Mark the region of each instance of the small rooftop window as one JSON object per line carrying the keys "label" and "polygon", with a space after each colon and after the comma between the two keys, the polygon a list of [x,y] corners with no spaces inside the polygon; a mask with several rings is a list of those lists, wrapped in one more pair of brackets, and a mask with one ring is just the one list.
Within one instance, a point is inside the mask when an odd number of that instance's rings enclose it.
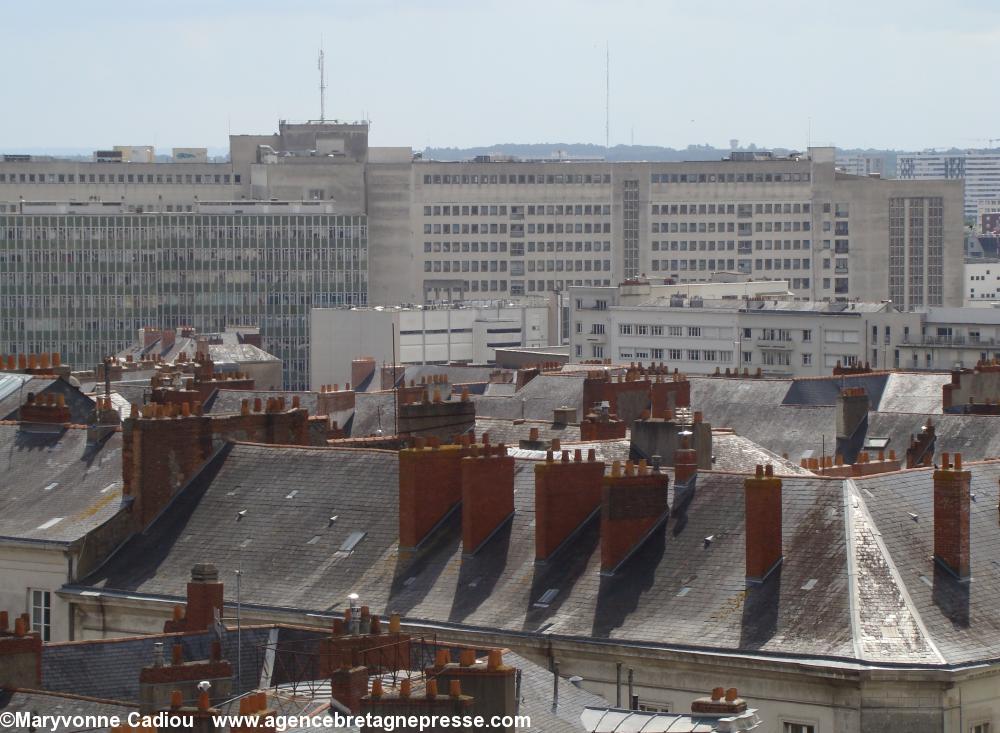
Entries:
{"label": "small rooftop window", "polygon": [[346,538],[338,550],[344,552],[352,552],[358,543],[366,536],[366,532],[362,531],[354,531]]}

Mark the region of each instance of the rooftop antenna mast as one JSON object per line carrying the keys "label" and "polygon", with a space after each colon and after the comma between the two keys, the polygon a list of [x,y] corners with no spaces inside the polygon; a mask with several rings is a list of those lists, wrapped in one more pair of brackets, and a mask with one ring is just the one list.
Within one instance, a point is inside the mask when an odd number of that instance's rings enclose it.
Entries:
{"label": "rooftop antenna mast", "polygon": [[606,153],[606,157],[610,147],[610,57],[609,44],[606,40],[606,126],[605,133],[606,139],[605,143]]}
{"label": "rooftop antenna mast", "polygon": [[325,76],[325,59],[322,41],[322,39],[318,57],[318,67],[320,78],[319,86],[320,96],[320,122],[325,122],[325,93],[326,89]]}

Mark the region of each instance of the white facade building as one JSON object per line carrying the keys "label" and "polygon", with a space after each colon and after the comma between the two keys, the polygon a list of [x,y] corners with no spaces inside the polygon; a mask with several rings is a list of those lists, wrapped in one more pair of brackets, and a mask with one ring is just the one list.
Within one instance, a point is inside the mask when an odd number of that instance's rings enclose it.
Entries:
{"label": "white facade building", "polygon": [[548,347],[550,332],[558,339],[558,328],[555,324],[555,312],[546,299],[533,299],[527,303],[501,302],[434,307],[430,306],[358,308],[320,308],[312,310],[310,322],[310,386],[315,390],[326,384],[342,384],[351,380],[351,360],[362,355],[374,357],[377,363],[392,363],[394,354],[398,364],[438,364],[459,363],[483,365],[493,363],[496,349],[507,347]]}
{"label": "white facade building", "polygon": [[620,297],[618,288],[571,288],[571,309],[570,360],[577,362],[604,358],[616,362],[662,362],[687,374],[712,374],[718,371],[745,369],[771,376],[817,376],[829,374],[836,365],[849,366],[868,363],[874,368],[892,368],[902,366],[897,344],[920,331],[920,314],[899,311],[888,303],[827,303],[805,302],[761,296],[730,295],[712,299],[677,295],[645,298],[627,292]]}
{"label": "white facade building", "polygon": [[963,306],[967,308],[994,308],[1000,301],[1000,262],[996,261],[988,262],[973,262],[967,261],[964,266],[965,278],[965,285]]}
{"label": "white facade building", "polygon": [[[1000,359],[1000,308],[932,308],[921,314],[921,329],[910,332],[897,347],[901,351],[900,366],[907,369],[947,370],[959,368],[972,368],[980,361]],[[1000,266],[994,263],[993,269],[996,273]]]}
{"label": "white facade building", "polygon": [[964,212],[967,219],[976,218],[979,202],[995,200],[1000,196],[1000,153],[992,151],[979,151],[972,150],[962,153],[941,153],[930,151],[899,156],[897,160],[897,176],[901,179],[948,179],[964,181]]}

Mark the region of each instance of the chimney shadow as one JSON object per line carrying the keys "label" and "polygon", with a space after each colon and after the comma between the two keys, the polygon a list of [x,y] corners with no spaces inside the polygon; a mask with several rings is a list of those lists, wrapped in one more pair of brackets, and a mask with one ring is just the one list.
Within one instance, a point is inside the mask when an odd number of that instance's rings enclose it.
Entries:
{"label": "chimney shadow", "polygon": [[460,508],[451,512],[439,526],[435,528],[427,541],[414,552],[399,552],[397,558],[386,606],[386,613],[397,612],[404,616],[417,606],[434,590],[439,578],[461,549],[461,513]]}
{"label": "chimney shadow", "polygon": [[462,557],[457,589],[453,596],[452,608],[449,613],[449,621],[460,622],[477,610],[481,604],[490,597],[507,564],[511,541],[514,517],[507,520],[479,549],[476,554]]}
{"label": "chimney shadow", "polygon": [[[572,588],[587,571],[595,552],[599,553],[600,527],[599,516],[593,516],[583,527],[548,563],[534,563],[531,586],[528,597],[522,631],[535,631],[551,617],[557,614],[562,603],[571,593]],[[559,592],[551,601],[544,605],[536,605],[549,589],[555,589]]]}
{"label": "chimney shadow", "polygon": [[695,497],[697,486],[697,477],[693,477],[688,483],[679,487],[675,483],[672,487],[672,500],[670,516],[672,525],[671,534],[675,537],[679,536],[684,530],[688,522],[688,508]]}
{"label": "chimney shadow", "polygon": [[656,571],[662,560],[666,546],[666,522],[648,537],[638,550],[626,562],[613,576],[601,576],[591,635],[598,638],[609,638],[612,632],[624,624],[630,614],[635,611],[643,594],[654,585]]}
{"label": "chimney shadow", "polygon": [[778,565],[761,583],[748,586],[745,592],[741,625],[740,648],[753,650],[762,648],[769,642],[776,632],[778,624],[780,608],[782,565]]}
{"label": "chimney shadow", "polygon": [[960,580],[948,570],[935,560],[932,593],[932,601],[946,618],[957,628],[966,629],[970,624],[970,582]]}

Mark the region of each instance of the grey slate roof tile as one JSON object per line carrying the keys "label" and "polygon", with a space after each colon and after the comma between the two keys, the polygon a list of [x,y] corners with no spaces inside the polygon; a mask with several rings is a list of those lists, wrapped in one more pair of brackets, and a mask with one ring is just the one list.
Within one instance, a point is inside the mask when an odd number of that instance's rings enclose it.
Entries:
{"label": "grey slate roof tile", "polygon": [[23,432],[17,425],[0,425],[0,537],[70,543],[80,538],[112,517],[119,510],[122,489],[121,434],[115,433],[96,446],[87,446],[87,430],[74,428],[54,433]]}
{"label": "grey slate roof tile", "polygon": [[900,577],[919,617],[929,632],[933,643],[948,662],[959,663],[1000,657],[1000,574],[997,563],[1000,552],[1000,533],[997,528],[998,484],[1000,480],[1000,463],[993,461],[965,466],[972,473],[971,490],[975,496],[970,513],[971,582],[961,582],[933,560],[933,469],[916,469],[855,480],[880,535],[896,565]]}
{"label": "grey slate roof tile", "polygon": [[[132,712],[138,708],[134,705],[105,701],[89,700],[71,696],[66,696],[46,691],[0,689],[0,711],[13,713],[24,712],[34,715],[73,716],[113,716],[124,719]],[[32,727],[15,726],[5,727],[5,731],[13,733],[36,733],[37,729]],[[108,731],[109,727],[93,728],[75,728],[71,726],[61,729],[67,733],[78,731]]]}
{"label": "grey slate roof tile", "polygon": [[[139,701],[139,676],[141,669],[153,663],[155,642],[164,642],[164,653],[169,658],[174,643],[181,643],[185,660],[204,660],[210,657],[212,641],[218,638],[213,631],[194,634],[178,634],[115,638],[92,642],[72,642],[43,645],[42,678],[47,690],[131,702]],[[264,657],[262,649],[271,631],[270,627],[249,627],[241,630],[242,642],[234,630],[226,631],[222,637],[222,656],[231,662],[235,673],[241,667],[242,681],[234,686],[235,692],[245,692],[257,688]],[[238,664],[238,648],[242,653],[242,665]]]}
{"label": "grey slate roof tile", "polygon": [[555,409],[564,406],[574,407],[577,411],[578,420],[583,416],[583,389],[585,373],[574,374],[541,374],[530,381],[512,397],[506,396],[473,396],[476,406],[477,415],[511,420],[521,418],[546,421],[552,420]]}
{"label": "grey slate roof tile", "polygon": [[[355,592],[376,612],[400,611],[408,618],[494,628],[656,643],[766,651],[783,654],[853,656],[841,482],[815,478],[785,478],[785,565],[762,586],[747,591],[743,575],[743,478],[737,475],[701,473],[692,502],[639,550],[616,577],[600,577],[598,531],[593,523],[579,534],[560,561],[537,567],[533,561],[534,513],[534,461],[517,461],[515,484],[516,516],[474,557],[462,557],[458,514],[452,516],[412,561],[399,557],[397,545],[397,458],[394,453],[362,450],[287,449],[237,444],[217,458],[203,483],[192,484],[164,516],[85,582],[98,587],[182,597],[191,564],[214,561],[224,574],[244,564],[244,602],[321,611],[343,608],[348,593]],[[346,536],[357,529],[367,535],[350,555],[338,550]],[[547,609],[534,605],[549,587],[559,591]],[[821,581],[809,590],[802,589],[811,577]],[[239,523],[234,518],[243,507],[249,512]]]}

